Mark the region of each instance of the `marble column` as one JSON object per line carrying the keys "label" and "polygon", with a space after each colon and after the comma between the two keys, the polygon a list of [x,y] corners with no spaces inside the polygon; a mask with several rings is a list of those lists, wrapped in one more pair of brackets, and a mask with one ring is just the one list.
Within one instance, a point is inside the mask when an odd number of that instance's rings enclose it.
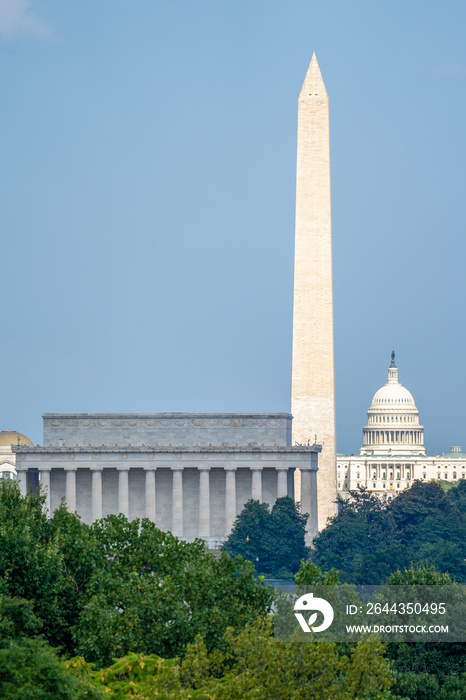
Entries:
{"label": "marble column", "polygon": [[91,508],[91,518],[93,522],[102,518],[103,517],[102,496],[102,477],[103,467],[91,467],[92,481]]}
{"label": "marble column", "polygon": [[42,494],[46,496],[46,500],[44,504],[44,511],[49,517],[51,513],[50,496],[50,477],[51,467],[45,467],[43,468],[39,468],[40,479],[40,483]]}
{"label": "marble column", "polygon": [[156,523],[156,486],[155,482],[156,472],[156,467],[145,467],[145,517]]}
{"label": "marble column", "polygon": [[25,497],[27,493],[27,470],[25,469],[20,469],[16,468],[17,474],[17,484],[20,490],[21,496]]}
{"label": "marble column", "polygon": [[117,467],[119,477],[118,482],[118,512],[124,515],[128,518],[129,516],[129,467]]}
{"label": "marble column", "polygon": [[210,467],[198,467],[199,475],[199,538],[210,538],[210,532]]}
{"label": "marble column", "polygon": [[255,467],[251,467],[252,477],[252,485],[251,498],[262,502],[262,471],[263,467]]}
{"label": "marble column", "polygon": [[308,513],[308,519],[306,535],[306,544],[310,544],[313,538],[317,535],[318,529],[318,513],[317,490],[317,473],[315,469],[301,467],[301,514]]}
{"label": "marble column", "polygon": [[76,476],[77,472],[75,467],[69,468],[65,467],[66,479],[66,487],[65,496],[66,504],[68,511],[73,513],[76,512]]}
{"label": "marble column", "polygon": [[277,499],[282,497],[287,496],[287,475],[288,467],[282,466],[276,467],[277,475]]}
{"label": "marble column", "polygon": [[173,476],[172,493],[172,529],[171,527],[172,534],[178,537],[183,537],[183,477],[182,479],[183,471],[183,467],[171,467]]}
{"label": "marble column", "polygon": [[225,501],[225,536],[229,535],[236,517],[236,479],[235,477],[236,467],[226,466],[225,469],[226,480]]}

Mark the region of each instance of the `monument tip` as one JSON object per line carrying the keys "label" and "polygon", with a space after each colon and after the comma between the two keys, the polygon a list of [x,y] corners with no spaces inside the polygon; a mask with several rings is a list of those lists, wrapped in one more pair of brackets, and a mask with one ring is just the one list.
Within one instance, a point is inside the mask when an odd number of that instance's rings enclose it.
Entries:
{"label": "monument tip", "polygon": [[319,96],[327,96],[327,93],[315,52],[313,52],[311,60],[306,75],[301,92],[300,97]]}

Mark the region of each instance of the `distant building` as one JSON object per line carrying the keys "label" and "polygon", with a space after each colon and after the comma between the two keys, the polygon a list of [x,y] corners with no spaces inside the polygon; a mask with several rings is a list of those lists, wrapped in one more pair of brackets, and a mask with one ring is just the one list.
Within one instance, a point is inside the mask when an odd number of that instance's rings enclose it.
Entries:
{"label": "distant building", "polygon": [[16,456],[12,449],[12,445],[32,446],[33,443],[24,435],[13,430],[4,430],[0,432],[0,480],[16,480],[17,476],[15,467],[16,463]]}
{"label": "distant building", "polygon": [[187,540],[204,538],[210,548],[217,548],[225,541],[238,514],[249,499],[253,498],[273,505],[277,497],[294,496],[294,472],[299,468],[303,511],[310,514],[308,522],[308,540],[317,534],[317,462],[320,445],[291,446],[291,416],[287,414],[203,414],[160,413],[156,414],[47,414],[43,415],[44,433],[43,446],[15,445],[19,487],[24,494],[41,484],[46,494],[46,510],[51,513],[64,501],[70,511],[78,513],[87,524],[108,515],[122,513],[130,519],[148,517],[159,527]]}
{"label": "distant building", "polygon": [[459,446],[451,447],[450,452],[437,456],[427,456],[424,444],[424,428],[419,422],[419,413],[411,393],[399,383],[394,353],[388,372],[388,381],[374,396],[369,410],[367,423],[363,428],[363,444],[360,450],[360,454],[355,456],[337,455],[337,488],[339,493],[344,493],[361,487],[378,494],[384,499],[390,500],[400,492],[411,485],[415,479],[423,481],[439,480],[455,481],[466,477],[466,455]]}

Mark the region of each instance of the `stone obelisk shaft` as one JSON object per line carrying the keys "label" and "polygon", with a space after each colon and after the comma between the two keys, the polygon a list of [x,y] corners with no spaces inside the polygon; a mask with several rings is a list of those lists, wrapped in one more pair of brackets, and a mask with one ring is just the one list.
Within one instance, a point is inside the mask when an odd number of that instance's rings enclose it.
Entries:
{"label": "stone obelisk shaft", "polygon": [[[313,55],[299,98],[298,122],[297,175],[294,291],[292,390],[293,444],[321,443],[324,448],[319,456],[318,487],[318,513],[319,529],[325,527],[328,518],[336,512],[336,461],[333,308],[331,220],[329,126],[328,97],[315,55]],[[294,491],[299,500],[299,478]]]}

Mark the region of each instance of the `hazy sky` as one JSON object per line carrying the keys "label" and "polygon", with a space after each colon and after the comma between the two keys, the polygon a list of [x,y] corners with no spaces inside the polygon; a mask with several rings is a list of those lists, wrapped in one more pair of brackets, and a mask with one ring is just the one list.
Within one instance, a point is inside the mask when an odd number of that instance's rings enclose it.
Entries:
{"label": "hazy sky", "polygon": [[170,411],[254,412],[290,411],[297,99],[313,50],[317,55],[330,98],[338,450],[357,453],[371,397],[386,380],[391,350],[395,349],[401,382],[415,395],[429,453],[447,452],[451,444],[466,445],[465,395],[466,139],[466,3],[462,0],[318,1],[238,0],[80,0],[0,0],[0,228],[2,239],[2,392],[0,428],[21,430],[36,443],[42,442],[42,412],[147,412]]}

